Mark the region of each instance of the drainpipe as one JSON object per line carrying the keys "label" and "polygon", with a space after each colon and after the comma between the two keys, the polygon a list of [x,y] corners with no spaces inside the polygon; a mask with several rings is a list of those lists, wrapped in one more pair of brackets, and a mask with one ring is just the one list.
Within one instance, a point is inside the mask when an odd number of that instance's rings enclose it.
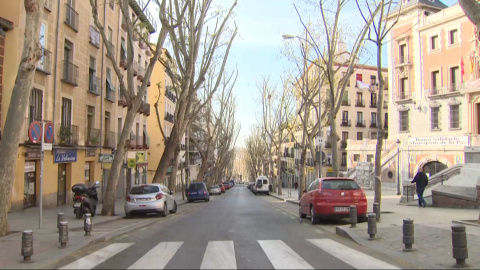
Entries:
{"label": "drainpipe", "polygon": [[[101,108],[100,117],[99,139],[100,147],[100,154],[102,154],[102,146],[101,148],[103,141],[103,128],[102,130],[103,125],[104,111],[103,113],[104,96],[102,86],[100,96],[101,98],[100,110]],[[104,77],[105,55],[105,47],[106,46],[102,45],[101,54],[102,55],[101,59],[101,85],[103,85],[104,81]],[[104,201],[105,197],[106,181],[104,181],[103,169],[101,169],[102,175],[102,204]],[[106,24],[106,10],[107,6],[105,3],[104,8],[104,20],[103,25],[105,30]]]}
{"label": "drainpipe", "polygon": [[60,6],[61,0],[57,0],[57,16],[56,37],[55,55],[54,68],[54,88],[53,107],[53,111],[52,122],[55,129],[56,116],[55,118],[56,107],[57,87],[57,79],[58,61],[58,57],[59,37],[59,32],[60,12]]}

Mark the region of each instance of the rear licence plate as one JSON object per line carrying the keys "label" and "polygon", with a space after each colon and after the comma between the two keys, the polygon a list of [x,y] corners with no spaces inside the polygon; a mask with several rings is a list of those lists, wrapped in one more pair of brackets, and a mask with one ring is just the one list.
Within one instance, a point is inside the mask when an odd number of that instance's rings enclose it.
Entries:
{"label": "rear licence plate", "polygon": [[337,212],[349,212],[350,208],[348,207],[334,207],[334,211]]}
{"label": "rear licence plate", "polygon": [[197,192],[191,192],[192,196],[193,195],[197,194]]}

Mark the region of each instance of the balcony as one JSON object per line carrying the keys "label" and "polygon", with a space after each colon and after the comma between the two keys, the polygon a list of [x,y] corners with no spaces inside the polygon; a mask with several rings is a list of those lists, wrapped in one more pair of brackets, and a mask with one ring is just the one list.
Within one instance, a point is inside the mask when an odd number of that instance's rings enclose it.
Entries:
{"label": "balcony", "polygon": [[107,83],[106,92],[106,99],[111,102],[115,102],[114,97],[115,99],[115,92],[111,86],[109,87]]}
{"label": "balcony", "polygon": [[143,81],[145,74],[145,69],[141,66],[139,66],[137,75],[137,79],[143,82]]}
{"label": "balcony", "polygon": [[462,88],[462,84],[460,83],[451,83],[448,88],[449,92],[457,92]]}
{"label": "balcony", "polygon": [[146,43],[141,39],[139,41],[139,47],[143,50],[147,49]]}
{"label": "balcony", "polygon": [[388,109],[388,103],[389,102],[385,101],[383,103],[383,109]]}
{"label": "balcony", "polygon": [[345,149],[346,149],[347,145],[347,141],[346,140],[342,140],[340,144],[340,148]]}
{"label": "balcony", "polygon": [[341,105],[344,106],[350,106],[351,105],[349,100],[342,100]]}
{"label": "balcony", "polygon": [[133,134],[132,133],[130,137],[127,141],[127,148],[130,149],[135,149],[136,147],[136,136]]}
{"label": "balcony", "polygon": [[368,107],[373,108],[377,108],[377,102],[375,101],[371,101],[370,106]]}
{"label": "balcony", "polygon": [[174,115],[167,112],[165,116],[165,120],[170,122],[173,123],[174,123]]}
{"label": "balcony", "polygon": [[120,57],[119,66],[125,69],[124,70],[128,69],[127,68],[127,55],[124,49],[122,48],[120,51]]}
{"label": "balcony", "polygon": [[100,95],[101,83],[99,78],[92,74],[90,74],[89,77],[89,92],[98,96]]}
{"label": "balcony", "polygon": [[44,8],[50,12],[52,11],[52,0],[46,0],[44,4]]}
{"label": "balcony", "polygon": [[361,100],[357,99],[355,103],[355,107],[365,107],[365,105],[364,100]]}
{"label": "balcony", "polygon": [[116,133],[111,131],[104,131],[104,138],[103,147],[106,148],[115,148],[115,145]]}
{"label": "balcony", "polygon": [[51,52],[48,50],[42,47],[42,56],[37,64],[37,70],[46,74],[49,75],[51,74]]}
{"label": "balcony", "polygon": [[72,125],[60,125],[59,135],[59,139],[60,139],[59,145],[69,146],[73,146],[78,145],[79,131],[78,126]]}
{"label": "balcony", "polygon": [[78,66],[75,65],[67,60],[63,60],[62,63],[63,69],[63,73],[62,80],[65,82],[70,84],[74,86],[78,86]]}
{"label": "balcony", "polygon": [[89,32],[89,40],[91,44],[98,48],[100,48],[100,33],[94,26],[90,25]]}
{"label": "balcony", "polygon": [[340,125],[346,127],[350,127],[351,125],[351,120],[347,119],[342,119],[342,121]]}
{"label": "balcony", "polygon": [[145,101],[142,105],[144,113],[144,115],[149,116],[150,114],[150,104],[146,102]]}
{"label": "balcony", "polygon": [[356,127],[366,127],[365,122],[364,120],[357,120]]}
{"label": "balcony", "polygon": [[413,57],[411,56],[401,56],[397,58],[396,57],[394,64],[395,62],[395,66],[399,67],[397,66],[409,65],[413,64]]}
{"label": "balcony", "polygon": [[85,146],[99,146],[100,132],[100,131],[101,130],[92,128],[90,129],[87,128],[85,131]]}
{"label": "balcony", "polygon": [[149,32],[150,33],[152,33],[156,31],[156,22],[154,18],[146,7],[146,5],[143,0],[129,0],[129,2],[130,6],[140,20],[144,23],[146,28]]}
{"label": "balcony", "polygon": [[172,93],[174,92],[168,89],[171,87],[167,87],[166,94],[165,92],[166,97],[172,101],[172,102],[176,103],[177,98],[176,97],[174,93]]}
{"label": "balcony", "polygon": [[137,136],[136,139],[136,143],[135,141],[136,147],[136,149],[145,149],[144,147],[144,143],[143,136]]}
{"label": "balcony", "polygon": [[79,19],[79,15],[69,4],[65,4],[66,9],[65,22],[68,26],[69,26],[76,32],[78,32]]}
{"label": "balcony", "polygon": [[371,121],[370,126],[370,128],[377,128],[377,122],[375,121]]}
{"label": "balcony", "polygon": [[126,107],[127,105],[126,99],[125,98],[123,94],[122,94],[120,89],[118,90],[119,92],[118,105],[123,105],[121,106]]}
{"label": "balcony", "polygon": [[[108,50],[108,48],[109,46],[112,52],[114,56],[115,54],[115,47],[111,41],[107,41],[104,43]],[[108,54],[107,51],[106,54]]]}
{"label": "balcony", "polygon": [[407,103],[411,102],[412,98],[412,93],[409,91],[401,91],[395,94],[395,102],[398,103]]}

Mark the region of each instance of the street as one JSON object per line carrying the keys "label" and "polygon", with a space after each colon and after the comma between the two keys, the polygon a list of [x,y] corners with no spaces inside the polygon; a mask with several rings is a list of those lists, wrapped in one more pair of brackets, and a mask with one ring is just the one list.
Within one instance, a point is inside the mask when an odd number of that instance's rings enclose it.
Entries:
{"label": "street", "polygon": [[[183,205],[176,214],[171,214],[146,227],[118,236],[110,241],[89,247],[49,266],[47,268],[82,269],[146,269],[306,269],[318,269],[339,268],[343,269],[402,268],[402,263],[381,255],[369,249],[356,244],[335,234],[332,225],[338,222],[326,222],[316,226],[312,226],[309,219],[299,222],[297,209],[294,204],[281,201],[269,196],[254,195],[242,185],[238,185],[220,196],[212,196],[209,203],[199,202]],[[133,217],[140,219],[145,217]]]}

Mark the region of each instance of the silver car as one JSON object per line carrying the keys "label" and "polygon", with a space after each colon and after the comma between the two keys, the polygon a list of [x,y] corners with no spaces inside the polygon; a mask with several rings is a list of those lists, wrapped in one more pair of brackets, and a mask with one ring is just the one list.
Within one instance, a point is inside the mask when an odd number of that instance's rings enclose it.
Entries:
{"label": "silver car", "polygon": [[168,188],[162,184],[146,184],[132,187],[126,199],[125,206],[125,211],[126,217],[131,217],[132,214],[139,214],[156,213],[163,217],[169,213],[176,213],[177,209],[177,205],[174,197],[172,193]]}
{"label": "silver car", "polygon": [[221,188],[217,185],[213,185],[211,186],[209,191],[210,195],[212,195],[216,194],[221,195]]}

